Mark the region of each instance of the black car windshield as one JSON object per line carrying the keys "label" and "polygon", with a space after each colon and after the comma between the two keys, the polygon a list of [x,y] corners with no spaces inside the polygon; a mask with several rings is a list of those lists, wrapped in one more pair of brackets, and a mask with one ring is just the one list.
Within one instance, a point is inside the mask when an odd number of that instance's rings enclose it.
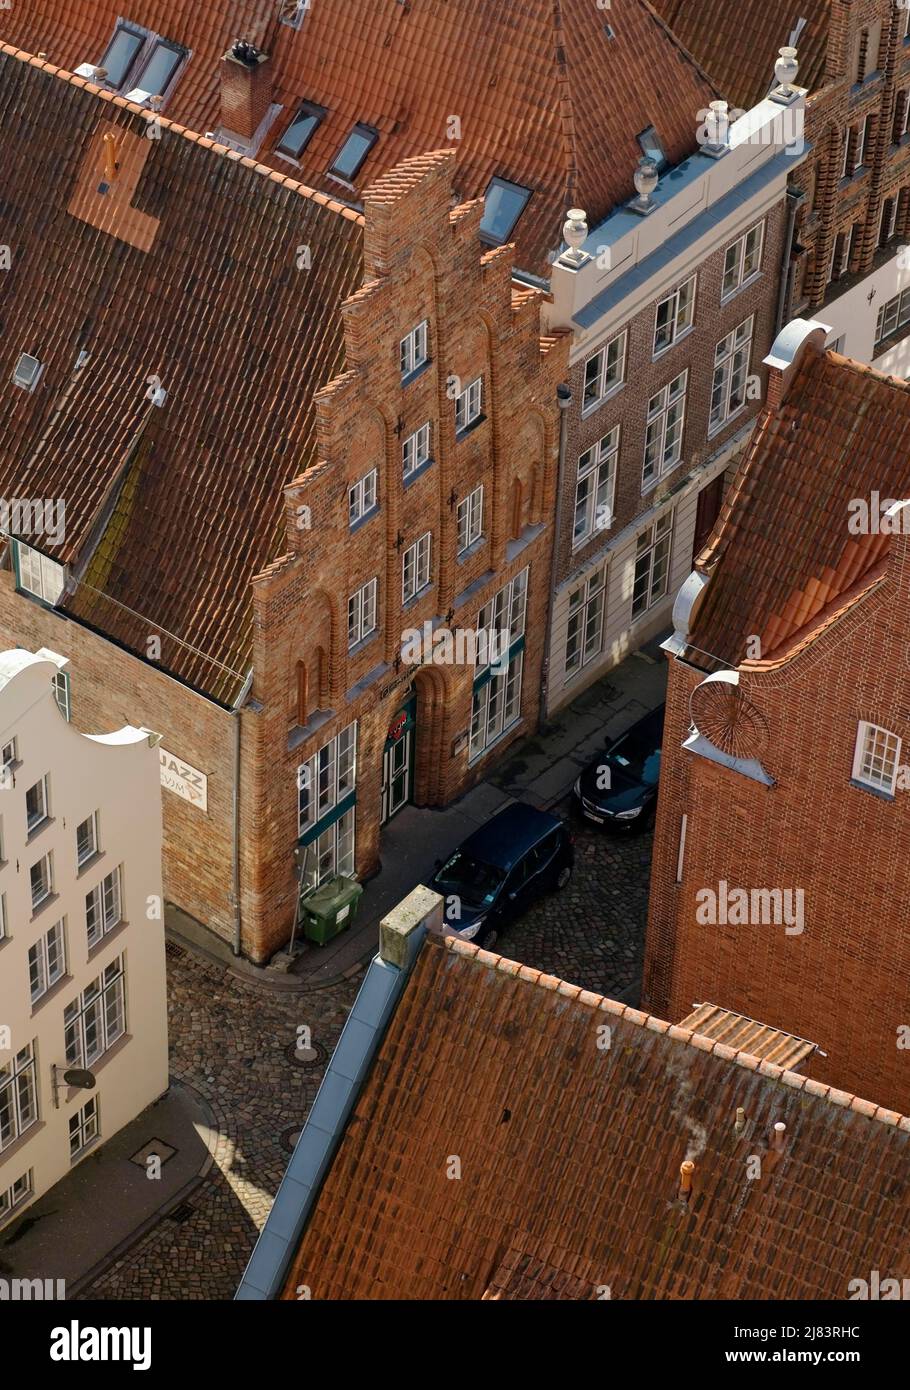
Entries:
{"label": "black car windshield", "polygon": [[491,904],[506,877],[504,871],[486,863],[459,849],[450,858],[439,870],[436,876],[436,883],[447,894],[457,895],[467,907],[478,908]]}
{"label": "black car windshield", "polygon": [[613,748],[608,756],[609,763],[622,769],[627,776],[644,785],[656,785],[659,777],[661,752],[660,747],[654,748],[651,743],[626,737],[622,739]]}

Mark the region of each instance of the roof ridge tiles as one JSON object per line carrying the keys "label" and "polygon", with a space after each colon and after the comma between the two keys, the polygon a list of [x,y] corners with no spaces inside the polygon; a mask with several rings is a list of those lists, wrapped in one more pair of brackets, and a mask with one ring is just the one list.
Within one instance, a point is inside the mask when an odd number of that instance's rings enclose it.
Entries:
{"label": "roof ridge tiles", "polygon": [[713,1055],[719,1059],[758,1074],[796,1090],[801,1090],[866,1118],[910,1132],[910,1118],[869,1101],[741,1050],[735,1050],[714,1039],[633,1008],[608,997],[533,970],[457,937],[446,937],[441,944],[450,954],[474,960],[478,965],[557,993],[589,1008],[603,1010],[615,1014],[628,1023],[668,1036],[676,1042]]}
{"label": "roof ridge tiles", "polygon": [[[206,138],[204,134],[192,130],[161,114],[104,89],[88,80],[25,51],[0,41],[0,53],[45,72],[70,86],[80,88],[109,104],[146,119],[147,123],[155,123],[158,127],[219,154],[224,157],[238,158],[238,152],[225,145]],[[363,214],[258,161],[245,156],[239,156],[239,162],[263,177],[298,194],[302,197],[321,204],[341,216],[364,225]]]}

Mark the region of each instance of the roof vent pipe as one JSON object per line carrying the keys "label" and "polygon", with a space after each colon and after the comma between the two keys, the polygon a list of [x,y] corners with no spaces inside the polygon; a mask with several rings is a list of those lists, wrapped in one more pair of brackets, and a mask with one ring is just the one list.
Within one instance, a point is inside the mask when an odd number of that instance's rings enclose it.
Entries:
{"label": "roof vent pipe", "polygon": [[692,1190],[692,1176],[695,1170],[695,1162],[687,1159],[680,1164],[680,1176],[679,1199],[684,1202],[688,1202],[690,1198]]}

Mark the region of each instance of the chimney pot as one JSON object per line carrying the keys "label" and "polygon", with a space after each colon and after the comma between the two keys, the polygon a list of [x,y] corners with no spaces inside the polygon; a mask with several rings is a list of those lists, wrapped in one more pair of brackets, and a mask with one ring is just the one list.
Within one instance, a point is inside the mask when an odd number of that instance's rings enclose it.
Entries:
{"label": "chimney pot", "polygon": [[774,1147],[779,1151],[783,1150],[785,1142],[786,1126],[783,1122],[776,1122],[774,1126],[773,1139]]}
{"label": "chimney pot", "polygon": [[744,1131],[746,1124],[746,1112],[742,1106],[736,1108],[735,1128],[735,1132],[738,1136]]}
{"label": "chimney pot", "polygon": [[688,1201],[691,1194],[692,1186],[692,1176],[695,1170],[695,1163],[691,1160],[687,1159],[680,1164],[680,1181],[679,1196],[681,1200]]}

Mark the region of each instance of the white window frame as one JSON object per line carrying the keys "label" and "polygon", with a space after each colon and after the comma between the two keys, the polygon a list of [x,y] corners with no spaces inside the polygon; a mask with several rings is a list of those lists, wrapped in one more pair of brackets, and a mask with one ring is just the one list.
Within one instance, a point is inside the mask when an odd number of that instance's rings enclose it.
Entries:
{"label": "white window frame", "polygon": [[0,893],[0,941],[7,939],[7,918],[6,897],[6,893]]}
{"label": "white window frame", "polygon": [[[902,738],[891,731],[867,721],[859,721],[854,752],[852,775],[853,780],[889,797],[894,795],[900,761]],[[880,764],[880,771],[875,767]]]}
{"label": "white window frame", "polygon": [[429,339],[429,321],[425,318],[400,341],[400,369],[403,380],[408,377],[429,361],[428,351]]}
{"label": "white window frame", "polygon": [[374,577],[352,594],[348,601],[348,650],[350,651],[377,631],[378,605],[378,578]]}
{"label": "white window frame", "polygon": [[[27,835],[30,836],[50,819],[49,802],[49,775],[45,774],[35,783],[26,790],[25,798]],[[40,810],[32,816],[28,811],[28,798],[36,789],[39,793]]]}
{"label": "white window frame", "polygon": [[469,763],[479,759],[497,742],[520,723],[523,670],[523,648],[511,656],[506,669],[495,674],[481,686],[473,691],[469,746]]}
{"label": "white window frame", "polygon": [[373,468],[349,488],[348,492],[349,514],[349,526],[352,526],[375,510],[378,504],[378,470]]}
{"label": "white window frame", "polygon": [[298,837],[303,836],[352,792],[356,790],[358,726],[356,720],[342,729],[297,769],[298,819]]}
{"label": "white window frame", "polygon": [[564,652],[564,678],[566,682],[574,678],[581,670],[602,653],[608,579],[608,564],[603,564],[570,592],[568,602],[566,636]]}
{"label": "white window frame", "polygon": [[[497,634],[495,641],[496,651],[502,649],[498,634],[507,634],[509,646],[524,634],[527,610],[529,567],[526,566],[500,589],[478,612],[475,629],[478,634],[484,631],[490,634]],[[494,641],[477,642],[479,656],[488,655],[494,645]],[[478,673],[490,665],[489,661],[480,661],[475,668]]]}
{"label": "white window frame", "polygon": [[646,492],[681,463],[685,429],[688,377],[687,367],[669,382],[648,401],[642,476],[642,493]]}
{"label": "white window frame", "polygon": [[0,1152],[9,1147],[39,1119],[39,1099],[37,1083],[37,1066],[34,1040],[19,1051],[0,1067],[0,1114],[7,1112],[12,1121],[11,1132],[5,1141],[0,1131]]}
{"label": "white window frame", "polygon": [[847,126],[844,131],[841,164],[840,181],[846,178],[848,174],[848,162],[851,132],[851,128]]}
{"label": "white window frame", "polygon": [[65,719],[70,723],[71,717],[71,691],[69,674],[64,671],[57,671],[52,678],[53,693],[58,708]]}
{"label": "white window frame", "polygon": [[94,946],[119,925],[122,920],[122,865],[118,865],[87,893],[85,903],[87,940],[90,948]]}
{"label": "white window frame", "polygon": [[51,606],[57,605],[63,595],[65,587],[65,570],[63,566],[45,556],[33,547],[17,540],[15,544],[16,548],[18,588],[22,591],[32,594]]}
{"label": "white window frame", "polygon": [[[29,868],[31,904],[33,914],[49,899],[53,896],[54,890],[53,859],[53,851],[47,851],[44,855],[40,856]],[[41,866],[45,869],[42,876],[45,887],[45,891],[36,899],[35,895],[34,884],[31,877],[32,871]]]}
{"label": "white window frame", "polygon": [[334,876],[355,877],[356,823],[355,807],[351,806],[347,811],[322,832],[308,847],[314,851],[316,862],[314,883],[316,887]]}
{"label": "white window frame", "polygon": [[0,747],[0,764],[4,770],[10,768],[18,763],[17,739],[15,736]]}
{"label": "white window frame", "polygon": [[[655,359],[667,352],[694,327],[697,286],[697,274],[692,274],[669,294],[660,299],[655,308],[653,343],[653,358]],[[667,305],[671,306],[665,322],[661,324],[661,310]],[[665,334],[669,328],[669,340],[659,342],[660,334]]]}
{"label": "white window frame", "polygon": [[482,413],[483,399],[483,377],[480,376],[469,383],[465,389],[455,398],[455,424],[456,436],[460,435],[479,419]]}
{"label": "white window frame", "polygon": [[721,290],[721,304],[725,303],[753,281],[760,274],[764,242],[765,223],[763,219],[754,225],[726,250]]}
{"label": "white window frame", "polygon": [[126,1032],[126,977],[125,956],[121,954],[108,964],[104,969],[64,1010],[64,1054],[68,1067],[91,1068]]}
{"label": "white window frame", "polygon": [[[99,853],[99,812],[95,810],[76,826],[76,849],[77,869],[81,869]],[[87,852],[80,855],[79,844],[79,832],[86,823],[91,826],[91,849]]]}
{"label": "white window frame", "polygon": [[[613,524],[616,480],[620,438],[620,425],[616,426],[580,455],[578,462],[573,520],[572,550],[578,549],[594,535],[609,530]],[[583,524],[579,529],[580,518]]]}
{"label": "white window frame", "polygon": [[709,409],[709,438],[721,430],[747,407],[747,386],[753,345],[754,315],[752,315],[724,337],[715,347],[715,361]]}
{"label": "white window frame", "polygon": [[30,996],[32,1006],[39,1001],[58,981],[67,975],[67,963],[65,917],[56,923],[31,946],[28,953]]}
{"label": "white window frame", "polygon": [[476,486],[458,505],[457,515],[458,555],[462,555],[483,537],[483,484]]}
{"label": "white window frame", "polygon": [[599,348],[584,364],[582,398],[582,418],[592,413],[625,384],[625,374],[628,330],[624,329]]}
{"label": "white window frame", "polygon": [[[633,622],[645,615],[666,596],[668,590],[674,531],[674,511],[670,510],[658,518],[636,537],[636,550],[633,566],[633,587],[631,603],[631,618]],[[636,603],[636,593],[640,561],[645,561],[642,571],[646,580],[644,588],[640,591],[646,601]]]}
{"label": "white window frame", "polygon": [[100,1136],[100,1106],[98,1093],[91,1096],[80,1109],[70,1116],[68,1126],[70,1155],[71,1161],[87,1149],[92,1142]]}
{"label": "white window frame", "polygon": [[407,604],[429,588],[432,581],[432,533],[428,531],[404,551],[402,559],[402,605]]}
{"label": "white window frame", "polygon": [[889,337],[910,322],[910,287],[887,301],[879,308],[877,315],[874,345],[876,349]]}
{"label": "white window frame", "polygon": [[3,1191],[0,1191],[0,1225],[4,1224],[11,1215],[30,1198],[34,1195],[34,1183],[33,1170],[29,1169]]}
{"label": "white window frame", "polygon": [[427,421],[402,442],[402,470],[403,480],[407,480],[431,460],[431,422]]}

